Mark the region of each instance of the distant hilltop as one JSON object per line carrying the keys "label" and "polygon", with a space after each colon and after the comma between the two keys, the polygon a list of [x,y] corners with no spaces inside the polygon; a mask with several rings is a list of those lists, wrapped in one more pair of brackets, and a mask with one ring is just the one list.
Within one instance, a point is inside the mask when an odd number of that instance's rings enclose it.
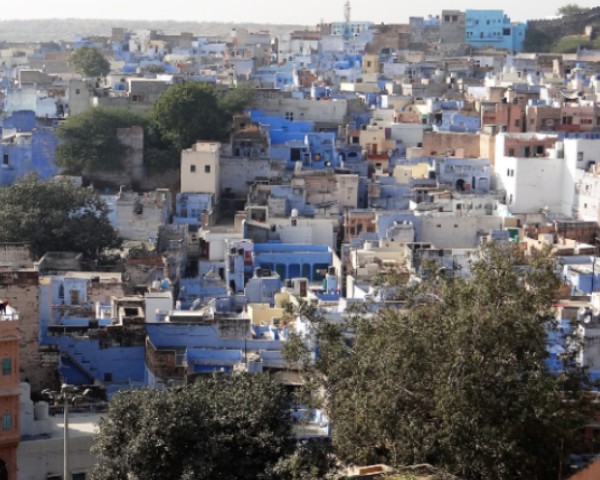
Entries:
{"label": "distant hilltop", "polygon": [[171,33],[190,32],[199,36],[218,36],[227,35],[234,27],[245,28],[251,31],[258,31],[267,30],[273,34],[277,35],[300,29],[306,29],[305,25],[255,24],[250,24],[214,22],[141,21],[122,20],[85,19],[47,19],[43,20],[0,20],[0,41],[23,42],[72,41],[77,36],[90,36],[95,35],[110,36],[112,27],[121,27],[131,30],[147,29]]}
{"label": "distant hilltop", "polygon": [[587,9],[584,12],[563,17],[555,17],[548,19],[528,20],[528,27],[545,29],[549,33],[554,33],[560,36],[569,35],[573,35],[581,33],[587,25],[596,24],[600,23],[600,6]]}
{"label": "distant hilltop", "polygon": [[592,26],[595,31],[592,35],[594,38],[600,31],[600,7],[593,7],[584,12],[563,17],[548,19],[532,20],[528,21],[528,27],[525,48],[529,51],[541,51],[548,50],[560,39],[564,37],[582,35],[588,26]]}

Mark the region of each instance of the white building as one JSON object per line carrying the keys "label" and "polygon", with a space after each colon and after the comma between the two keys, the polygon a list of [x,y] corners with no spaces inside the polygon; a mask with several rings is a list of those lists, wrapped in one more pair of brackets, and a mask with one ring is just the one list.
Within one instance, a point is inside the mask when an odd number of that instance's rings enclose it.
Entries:
{"label": "white building", "polygon": [[510,211],[517,214],[543,211],[560,214],[585,220],[596,220],[600,199],[594,192],[596,163],[600,161],[600,135],[588,134],[575,135],[562,139],[556,134],[512,134],[502,133],[497,135],[495,168],[497,188],[506,191],[506,203]]}

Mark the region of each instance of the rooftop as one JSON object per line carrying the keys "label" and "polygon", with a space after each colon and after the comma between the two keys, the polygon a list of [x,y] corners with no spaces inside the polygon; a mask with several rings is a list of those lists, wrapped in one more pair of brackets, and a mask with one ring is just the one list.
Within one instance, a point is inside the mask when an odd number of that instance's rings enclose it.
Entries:
{"label": "rooftop", "polygon": [[[91,436],[98,433],[98,425],[100,420],[105,414],[85,412],[87,413],[69,413],[69,435],[70,439],[81,437]],[[49,434],[32,437],[25,436],[21,438],[21,442],[26,442],[40,440],[44,440],[48,438],[58,439],[64,437],[64,418],[62,414],[49,417],[51,424],[51,429]]]}

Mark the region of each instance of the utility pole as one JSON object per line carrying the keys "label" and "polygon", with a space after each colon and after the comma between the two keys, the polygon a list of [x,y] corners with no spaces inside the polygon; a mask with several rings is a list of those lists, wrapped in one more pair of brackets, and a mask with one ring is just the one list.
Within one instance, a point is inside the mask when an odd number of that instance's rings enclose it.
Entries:
{"label": "utility pole", "polygon": [[63,402],[64,424],[64,434],[63,457],[63,478],[66,480],[70,480],[69,451],[69,424],[68,426],[69,414],[68,410],[69,408],[69,397],[65,391],[63,385]]}
{"label": "utility pole", "polygon": [[70,463],[69,440],[69,402],[78,391],[78,388],[73,385],[63,384],[61,387],[61,394],[63,401],[64,425],[63,459],[63,478],[66,480],[71,480]]}

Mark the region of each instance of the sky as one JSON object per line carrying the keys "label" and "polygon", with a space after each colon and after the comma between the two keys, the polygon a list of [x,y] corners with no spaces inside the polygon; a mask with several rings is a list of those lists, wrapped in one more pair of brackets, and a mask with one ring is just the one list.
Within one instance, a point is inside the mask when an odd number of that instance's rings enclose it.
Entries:
{"label": "sky", "polygon": [[[97,2],[86,0],[30,0],[10,2],[10,8],[0,9],[0,19],[36,19],[69,18],[146,20],[204,21],[316,25],[322,20],[327,23],[343,20],[344,0],[147,0],[104,0]],[[597,6],[597,0],[531,0],[527,1],[517,0],[490,1],[486,0],[351,0],[351,18],[356,21],[365,20],[377,23],[407,23],[409,16],[439,15],[442,9],[502,9],[514,20],[520,20],[552,17],[559,7],[568,3],[575,3],[584,7]]]}

